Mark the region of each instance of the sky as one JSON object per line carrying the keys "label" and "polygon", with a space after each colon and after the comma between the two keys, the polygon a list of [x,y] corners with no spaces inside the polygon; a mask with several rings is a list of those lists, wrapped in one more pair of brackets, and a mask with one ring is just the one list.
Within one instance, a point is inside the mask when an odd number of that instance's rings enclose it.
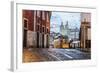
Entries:
{"label": "sky", "polygon": [[60,27],[62,21],[64,26],[68,20],[68,24],[69,28],[77,28],[75,27],[80,28],[81,14],[82,13],[78,13],[66,12],[52,12],[51,18],[50,21],[50,28],[51,26],[50,31],[55,31],[53,32],[57,31],[55,32],[60,32]]}

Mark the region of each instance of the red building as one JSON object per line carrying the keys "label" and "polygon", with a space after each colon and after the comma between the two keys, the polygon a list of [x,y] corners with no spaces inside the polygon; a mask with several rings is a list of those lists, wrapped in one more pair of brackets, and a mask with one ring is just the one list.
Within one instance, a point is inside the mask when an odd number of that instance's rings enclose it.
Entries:
{"label": "red building", "polygon": [[29,47],[34,48],[49,48],[49,43],[50,29],[50,20],[51,12],[47,11],[43,11],[29,10],[23,10],[23,20],[22,18],[23,22],[23,48],[31,48]]}

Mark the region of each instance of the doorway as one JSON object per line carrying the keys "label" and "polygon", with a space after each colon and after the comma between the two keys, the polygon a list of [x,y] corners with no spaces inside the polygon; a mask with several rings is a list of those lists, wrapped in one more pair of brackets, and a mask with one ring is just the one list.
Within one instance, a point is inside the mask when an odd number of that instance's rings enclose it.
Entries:
{"label": "doorway", "polygon": [[24,28],[23,33],[23,48],[27,48],[27,36],[28,24],[28,20],[29,19],[25,18],[23,20],[23,30]]}

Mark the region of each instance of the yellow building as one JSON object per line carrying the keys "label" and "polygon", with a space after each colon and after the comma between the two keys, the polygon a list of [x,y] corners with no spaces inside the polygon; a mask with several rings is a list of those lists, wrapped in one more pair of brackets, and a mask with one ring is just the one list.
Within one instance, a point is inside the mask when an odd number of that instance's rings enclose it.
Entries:
{"label": "yellow building", "polygon": [[54,40],[54,48],[69,48],[69,43],[64,39],[58,39]]}

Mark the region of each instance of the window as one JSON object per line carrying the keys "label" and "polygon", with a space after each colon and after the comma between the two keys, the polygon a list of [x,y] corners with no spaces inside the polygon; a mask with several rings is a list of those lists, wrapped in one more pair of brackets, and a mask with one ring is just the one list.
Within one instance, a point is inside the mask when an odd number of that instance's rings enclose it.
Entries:
{"label": "window", "polygon": [[28,28],[28,19],[26,18],[24,18],[24,28]]}
{"label": "window", "polygon": [[39,23],[39,17],[37,17],[37,23]]}
{"label": "window", "polygon": [[46,12],[42,11],[42,19],[45,20],[45,13]]}
{"label": "window", "polygon": [[37,31],[39,31],[39,25],[37,25],[36,29],[37,27]]}
{"label": "window", "polygon": [[45,32],[45,28],[43,26],[42,28],[42,32]]}
{"label": "window", "polygon": [[42,27],[40,25],[40,32],[42,32]]}
{"label": "window", "polygon": [[49,33],[49,30],[47,28],[47,33]]}

